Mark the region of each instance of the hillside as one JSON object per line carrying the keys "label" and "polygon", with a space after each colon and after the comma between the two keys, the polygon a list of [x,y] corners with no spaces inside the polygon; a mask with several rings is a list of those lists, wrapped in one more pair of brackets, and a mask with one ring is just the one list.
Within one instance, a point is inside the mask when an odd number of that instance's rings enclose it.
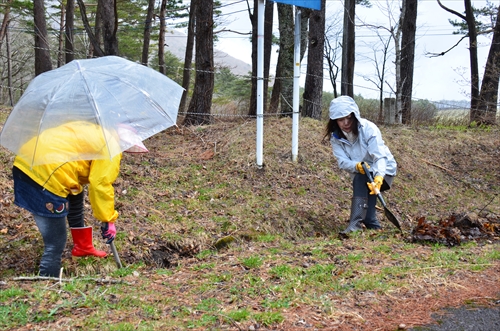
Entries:
{"label": "hillside", "polygon": [[[500,214],[500,128],[481,129],[381,126],[383,137],[398,161],[399,171],[393,187],[385,196],[389,209],[401,219],[404,232],[400,233],[378,213],[384,228],[381,232],[365,231],[342,241],[337,235],[348,223],[351,193],[349,177],[339,170],[328,143],[323,140],[324,123],[309,119],[300,121],[299,162],[291,162],[291,119],[266,118],[264,126],[264,169],[255,168],[255,121],[217,121],[209,126],[173,128],[146,140],[150,153],[138,156],[124,155],[121,174],[116,183],[116,207],[120,214],[116,244],[125,269],[117,270],[111,256],[102,261],[89,258],[72,260],[70,238],[64,256],[64,277],[122,279],[126,284],[110,284],[84,281],[65,286],[60,294],[46,289],[51,283],[14,281],[13,277],[34,275],[43,248],[40,236],[29,214],[13,205],[11,167],[13,155],[1,147],[0,196],[0,296],[12,288],[21,288],[15,300],[4,294],[1,305],[18,304],[30,307],[21,323],[14,316],[0,323],[0,329],[100,329],[102,320],[107,320],[106,330],[257,329],[299,330],[305,327],[344,330],[395,330],[399,324],[414,326],[429,323],[431,314],[441,307],[459,305],[469,299],[487,305],[500,298],[500,257],[499,250]],[[416,241],[413,231],[420,220],[434,224],[456,217],[489,226],[490,232],[475,236],[458,236],[460,242]],[[98,234],[98,223],[88,214],[87,223],[93,225],[95,246],[107,249]]]}

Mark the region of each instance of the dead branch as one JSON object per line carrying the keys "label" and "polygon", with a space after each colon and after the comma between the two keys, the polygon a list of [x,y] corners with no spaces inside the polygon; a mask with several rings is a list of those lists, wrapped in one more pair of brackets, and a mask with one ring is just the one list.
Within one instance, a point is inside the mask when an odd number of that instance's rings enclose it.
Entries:
{"label": "dead branch", "polygon": [[446,171],[452,174],[453,174],[453,171],[436,164],[435,164],[424,159],[421,160],[428,164],[436,167]]}
{"label": "dead branch", "polygon": [[77,280],[93,281],[97,283],[119,284],[125,284],[129,285],[131,284],[122,280],[107,279],[99,278],[85,278],[77,279],[71,278],[67,279],[67,278],[52,277],[40,276],[27,277],[21,276],[23,277],[16,277],[12,279],[15,281],[35,281],[52,280],[62,282],[69,282]]}
{"label": "dead branch", "polygon": [[215,31],[214,30],[214,34],[217,34],[223,32],[229,32],[238,34],[243,35],[250,35],[253,33],[249,32],[241,32],[228,29],[224,28],[223,29]]}
{"label": "dead branch", "polygon": [[468,37],[468,34],[467,34],[463,36],[455,45],[451,47],[447,50],[440,53],[432,53],[428,52],[425,54],[429,57],[434,57],[443,56],[447,53],[451,51],[451,50],[459,45],[462,41],[463,40]]}
{"label": "dead branch", "polygon": [[447,7],[442,4],[440,0],[437,0],[438,3],[440,7],[446,11],[455,15],[459,17],[465,21],[467,21],[466,17],[460,13]]}

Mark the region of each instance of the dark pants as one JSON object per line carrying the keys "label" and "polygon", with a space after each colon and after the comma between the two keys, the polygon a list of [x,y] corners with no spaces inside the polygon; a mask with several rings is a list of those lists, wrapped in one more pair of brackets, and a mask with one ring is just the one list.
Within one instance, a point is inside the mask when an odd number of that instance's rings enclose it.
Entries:
{"label": "dark pants", "polygon": [[[44,245],[44,252],[41,259],[39,273],[41,276],[58,277],[60,272],[62,255],[67,241],[67,234],[66,217],[46,217],[33,214],[35,221],[43,239]],[[77,195],[69,195],[67,198],[69,203],[67,219],[68,224],[72,228],[84,227],[84,196],[83,192]]]}
{"label": "dark pants", "polygon": [[[363,221],[363,222],[368,229],[380,229],[380,224],[376,217],[376,210],[377,196],[368,194],[370,191],[367,185],[369,181],[368,177],[364,174],[356,174],[353,180],[353,198],[367,199],[367,207],[366,216]],[[380,192],[384,191],[389,190],[392,185],[393,180],[393,176],[386,175],[384,178],[384,181],[381,187]]]}
{"label": "dark pants", "polygon": [[70,228],[76,228],[85,226],[84,221],[84,190],[80,194],[76,195],[68,195],[67,199],[69,203],[69,211],[67,217],[68,223]]}

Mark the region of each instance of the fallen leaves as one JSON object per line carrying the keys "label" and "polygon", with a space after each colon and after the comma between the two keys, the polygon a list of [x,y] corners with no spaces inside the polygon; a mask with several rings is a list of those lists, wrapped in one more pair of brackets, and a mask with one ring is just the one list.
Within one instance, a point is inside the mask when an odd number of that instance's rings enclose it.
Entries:
{"label": "fallen leaves", "polygon": [[424,217],[420,217],[417,221],[417,225],[412,229],[411,238],[413,242],[439,243],[448,246],[456,246],[466,241],[498,237],[500,234],[500,220],[476,219],[467,214],[452,214],[452,215],[435,223],[429,221]]}

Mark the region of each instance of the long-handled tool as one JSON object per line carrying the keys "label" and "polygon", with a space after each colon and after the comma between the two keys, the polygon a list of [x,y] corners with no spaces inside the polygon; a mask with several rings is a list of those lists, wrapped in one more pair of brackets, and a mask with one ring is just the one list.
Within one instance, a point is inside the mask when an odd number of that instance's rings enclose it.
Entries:
{"label": "long-handled tool", "polygon": [[123,267],[122,266],[119,255],[118,254],[117,250],[114,243],[114,238],[109,244],[110,247],[115,261],[117,266],[119,269]]}
{"label": "long-handled tool", "polygon": [[382,204],[384,208],[384,213],[388,220],[392,223],[401,231],[402,231],[400,224],[396,216],[388,209],[384,200],[380,192],[377,188],[375,184],[372,176],[365,164],[365,162],[362,162],[362,166],[378,198]]}
{"label": "long-handled tool", "polygon": [[[109,245],[113,255],[114,261],[115,259],[116,264],[119,269],[122,268],[122,264],[119,257],[117,250],[114,243],[114,237],[107,239],[106,244],[108,244]],[[105,222],[102,222],[101,225],[101,231],[107,231],[107,226],[109,225]],[[103,233],[103,239],[107,238]]]}

